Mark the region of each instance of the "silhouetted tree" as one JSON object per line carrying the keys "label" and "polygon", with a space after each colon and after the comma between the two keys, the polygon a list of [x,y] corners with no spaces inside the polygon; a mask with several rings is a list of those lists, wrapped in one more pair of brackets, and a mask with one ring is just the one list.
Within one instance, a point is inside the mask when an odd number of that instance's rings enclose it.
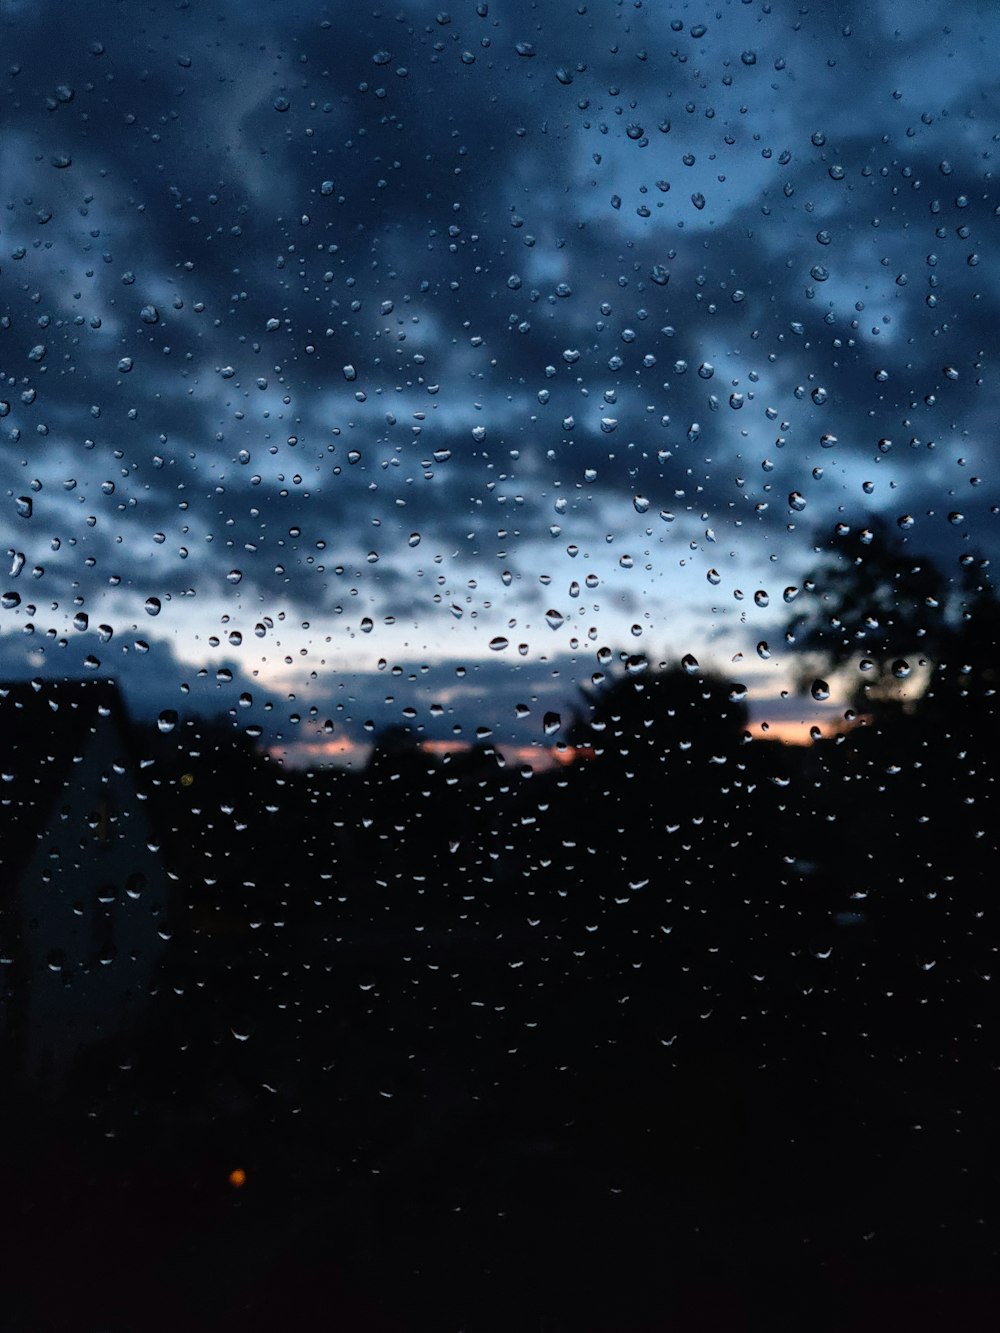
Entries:
{"label": "silhouetted tree", "polygon": [[749,721],[745,688],[711,671],[704,671],[691,656],[678,665],[653,667],[645,656],[626,657],[623,674],[611,677],[583,692],[589,714],[572,727],[569,740],[579,748],[592,750],[596,759],[647,774],[678,768],[692,768],[725,756],[739,741]]}
{"label": "silhouetted tree", "polygon": [[853,707],[883,718],[913,714],[977,726],[993,723],[1000,630],[1000,602],[989,574],[989,561],[963,554],[958,575],[949,578],[930,557],[911,552],[906,540],[879,518],[866,527],[835,534],[820,546],[821,560],[805,580],[806,608],[790,622],[785,638],[804,658],[798,679],[805,690],[818,675],[845,678]]}
{"label": "silhouetted tree", "polygon": [[805,607],[790,623],[786,637],[796,650],[808,655],[799,677],[804,689],[818,676],[849,676],[851,704],[864,711],[892,711],[922,696],[932,671],[948,656],[955,639],[956,589],[930,558],[916,553],[879,518],[867,525],[836,532],[817,548],[822,558],[804,581]]}
{"label": "silhouetted tree", "polygon": [[589,716],[572,727],[571,740],[577,745],[591,745],[597,756],[631,756],[642,765],[650,761],[660,764],[670,753],[687,753],[690,748],[703,755],[714,749],[726,749],[743,734],[749,716],[743,687],[710,670],[703,670],[691,656],[678,665],[653,667],[646,656],[624,657],[624,671],[583,690]]}
{"label": "silhouetted tree", "polygon": [[1000,671],[997,655],[1000,644],[1000,602],[989,574],[989,561],[965,555],[960,562],[962,571],[954,591],[955,619],[923,698],[928,711],[964,719],[979,728],[993,729],[996,719],[996,692]]}

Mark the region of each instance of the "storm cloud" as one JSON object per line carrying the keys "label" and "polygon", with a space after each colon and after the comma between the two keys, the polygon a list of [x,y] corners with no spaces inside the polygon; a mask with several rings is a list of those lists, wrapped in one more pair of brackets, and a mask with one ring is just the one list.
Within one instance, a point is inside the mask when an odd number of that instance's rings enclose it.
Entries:
{"label": "storm cloud", "polygon": [[[418,669],[470,672],[460,695],[463,735],[499,727],[527,675],[572,707],[602,648],[753,661],[763,706],[779,710],[794,664],[756,662],[753,644],[781,638],[783,587],[800,583],[833,525],[908,517],[914,542],[949,570],[968,548],[988,557],[997,545],[993,391],[1000,298],[995,243],[1000,197],[992,169],[998,103],[992,61],[1000,20],[981,9],[891,4],[826,7],[734,2],[703,12],[658,5],[465,4],[448,14],[426,3],[365,12],[320,5],[6,7],[1,174],[0,472],[9,561],[1,626],[5,673],[66,672],[70,640],[149,702],[223,669],[278,731],[325,719],[347,693],[344,733],[363,742],[387,669],[416,677],[404,707],[430,707]],[[125,664],[122,644],[151,645]]]}

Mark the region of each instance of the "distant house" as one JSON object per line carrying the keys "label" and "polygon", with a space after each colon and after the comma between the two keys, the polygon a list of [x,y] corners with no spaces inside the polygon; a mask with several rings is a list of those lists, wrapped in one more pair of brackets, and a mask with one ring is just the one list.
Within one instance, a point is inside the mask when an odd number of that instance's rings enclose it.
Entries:
{"label": "distant house", "polygon": [[168,883],[139,783],[139,758],[118,687],[111,681],[40,681],[0,685],[0,1037],[6,1074],[49,1096],[65,1088],[80,1058],[97,1045],[128,1037],[147,1007],[150,986],[165,946],[162,936]]}

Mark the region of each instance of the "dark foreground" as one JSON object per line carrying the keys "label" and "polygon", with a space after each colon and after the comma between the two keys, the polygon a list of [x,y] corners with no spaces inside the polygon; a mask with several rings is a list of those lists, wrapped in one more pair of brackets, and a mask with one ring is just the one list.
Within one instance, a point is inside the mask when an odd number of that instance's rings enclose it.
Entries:
{"label": "dark foreground", "polygon": [[[182,1057],[162,1046],[160,1067],[127,1056],[54,1109],[7,1103],[2,1176],[5,1236],[4,1327],[14,1330],[210,1330],[326,1327],[365,1331],[530,1329],[630,1333],[672,1329],[986,1328],[1000,1300],[996,1049],[983,1024],[988,983],[962,987],[948,1008],[934,1002],[940,987],[898,986],[890,972],[863,984],[866,945],[860,929],[841,959],[836,986],[774,993],[751,981],[706,994],[706,983],[634,968],[627,999],[620,971],[603,978],[595,968],[551,989],[553,939],[507,951],[495,941],[426,955],[418,1004],[403,974],[359,950],[322,989],[337,1020],[258,1026],[245,1043],[193,1036]],[[473,974],[483,1006],[449,1005],[450,974]]]}
{"label": "dark foreground", "polygon": [[[173,896],[155,916],[149,889],[119,898],[165,944],[128,1024],[108,1005],[60,1084],[8,1078],[1,1110],[2,1328],[107,1333],[333,1328],[359,1333],[644,1333],[672,1330],[981,1330],[1000,1309],[996,868],[993,713],[899,722],[806,750],[747,744],[722,703],[718,734],[704,735],[712,710],[697,711],[700,751],[673,744],[680,688],[672,676],[654,748],[642,718],[619,727],[644,739],[545,777],[510,773],[484,753],[444,765],[415,748],[378,752],[364,776],[283,773],[206,733],[152,754],[151,826],[159,829]],[[80,987],[133,976],[124,933],[117,960],[52,958],[34,945],[31,905],[73,900],[80,861],[75,850],[58,876],[20,893],[26,909],[11,945],[10,1013],[26,1013],[23,1050],[65,1052],[59,1023],[78,1017]],[[71,917],[97,939],[110,911],[102,899]],[[62,997],[32,1029],[35,995]]]}

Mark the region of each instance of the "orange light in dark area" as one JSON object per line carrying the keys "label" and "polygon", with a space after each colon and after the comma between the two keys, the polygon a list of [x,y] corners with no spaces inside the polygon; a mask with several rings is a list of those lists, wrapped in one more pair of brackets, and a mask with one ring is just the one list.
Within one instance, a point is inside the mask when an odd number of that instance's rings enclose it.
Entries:
{"label": "orange light in dark area", "polygon": [[230,1185],[235,1188],[241,1188],[245,1185],[247,1178],[245,1170],[241,1168],[236,1168],[229,1172],[228,1179]]}

